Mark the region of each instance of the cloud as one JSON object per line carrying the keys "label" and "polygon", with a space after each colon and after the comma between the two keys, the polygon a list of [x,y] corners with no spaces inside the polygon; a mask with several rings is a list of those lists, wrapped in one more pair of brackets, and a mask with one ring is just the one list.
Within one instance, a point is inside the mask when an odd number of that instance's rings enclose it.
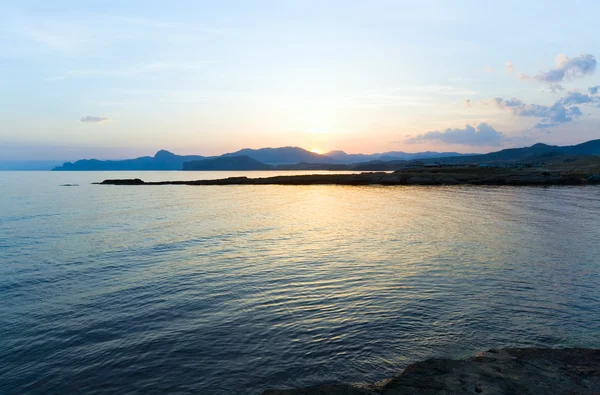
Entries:
{"label": "cloud", "polygon": [[523,81],[528,81],[532,79],[532,77],[526,74],[521,72],[519,75],[519,79]]}
{"label": "cloud", "polygon": [[497,97],[483,103],[493,105],[500,109],[504,109],[510,111],[514,116],[540,118],[541,122],[535,125],[536,128],[543,129],[561,124],[570,122],[583,114],[577,104],[600,103],[600,98],[591,96],[574,91],[568,93],[568,95],[560,99],[551,105],[527,104],[517,98],[505,99]]}
{"label": "cloud", "polygon": [[84,116],[80,118],[80,122],[87,123],[102,123],[107,122],[111,120],[109,117],[101,116]]}
{"label": "cloud", "polygon": [[560,84],[550,84],[549,83],[548,88],[552,93],[556,93],[561,92],[565,90],[564,86]]}
{"label": "cloud", "polygon": [[500,146],[505,135],[497,131],[491,126],[486,123],[481,123],[475,126],[465,125],[465,129],[447,129],[443,131],[432,131],[412,137],[410,137],[405,140],[406,143],[417,144],[431,142],[435,142],[449,144],[457,144],[475,146]]}
{"label": "cloud", "polygon": [[512,73],[516,70],[515,69],[514,65],[512,61],[508,61],[506,62],[505,63],[505,68],[507,72]]}
{"label": "cloud", "polygon": [[556,123],[538,123],[534,126],[536,129],[540,129],[544,132],[549,134],[550,132],[551,131],[547,129],[559,125]]}
{"label": "cloud", "polygon": [[588,103],[597,102],[599,99],[586,94],[583,94],[579,92],[573,91],[568,93],[566,97],[560,99],[559,102],[565,105],[584,104]]}
{"label": "cloud", "polygon": [[492,99],[488,102],[486,102],[486,104],[490,103],[501,109],[510,108],[514,108],[521,107],[525,105],[521,100],[515,98],[509,99],[503,99],[499,97],[497,97]]}
{"label": "cloud", "polygon": [[588,89],[589,93],[593,95],[596,95],[600,90],[600,86],[594,86],[589,88]]}
{"label": "cloud", "polygon": [[490,65],[486,65],[484,68],[484,71],[489,72],[494,72],[494,68]]}
{"label": "cloud", "polygon": [[541,71],[535,76],[535,79],[542,82],[555,83],[561,82],[564,78],[571,79],[593,74],[595,70],[597,62],[595,57],[590,54],[582,54],[579,56],[574,58],[570,58],[560,53],[555,59],[556,66],[555,68],[545,72]]}

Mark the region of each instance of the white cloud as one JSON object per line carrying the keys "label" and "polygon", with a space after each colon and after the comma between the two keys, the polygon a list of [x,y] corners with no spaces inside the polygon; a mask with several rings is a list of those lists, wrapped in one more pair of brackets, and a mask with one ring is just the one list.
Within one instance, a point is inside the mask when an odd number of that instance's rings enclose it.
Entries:
{"label": "white cloud", "polygon": [[[583,77],[594,73],[597,63],[596,58],[590,54],[582,54],[574,58],[570,58],[563,54],[559,54],[555,59],[556,67],[546,72],[542,71],[538,72],[534,78],[541,82],[554,83],[558,83],[566,79],[571,79]],[[531,77],[524,74],[524,77],[531,78]]]}
{"label": "white cloud", "polygon": [[[497,97],[483,103],[493,105],[500,109],[504,109],[510,111],[514,116],[540,118],[540,122],[535,127],[539,129],[546,128],[570,122],[582,115],[581,109],[576,105],[587,104],[600,103],[600,98],[596,96],[592,96],[578,92],[572,91],[551,105],[526,104],[522,100],[514,98],[510,99],[505,99]],[[590,92],[594,89],[590,87]]]}
{"label": "white cloud", "polygon": [[87,123],[100,123],[109,122],[111,119],[109,117],[101,116],[91,116],[87,115],[89,116],[84,116],[80,118],[80,122]]}
{"label": "white cloud", "polygon": [[486,123],[481,123],[477,125],[465,125],[464,129],[448,129],[441,131],[432,131],[412,137],[407,138],[404,142],[414,144],[433,142],[452,144],[468,145],[473,146],[499,146],[504,138],[504,134],[495,130],[493,127]]}

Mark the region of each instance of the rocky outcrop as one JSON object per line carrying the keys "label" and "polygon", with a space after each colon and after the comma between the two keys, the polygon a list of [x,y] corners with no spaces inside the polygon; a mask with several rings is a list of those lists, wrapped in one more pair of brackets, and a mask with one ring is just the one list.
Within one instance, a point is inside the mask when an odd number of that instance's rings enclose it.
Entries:
{"label": "rocky outcrop", "polygon": [[334,174],[277,176],[260,178],[234,177],[222,179],[210,180],[180,181],[144,182],[138,179],[132,180],[105,180],[100,184],[119,185],[537,185],[541,186],[556,185],[575,185],[600,184],[600,179],[586,173],[525,171],[509,169],[443,169],[441,170],[421,170],[399,171],[393,173],[379,172],[371,172],[356,174]]}
{"label": "rocky outcrop", "polygon": [[263,395],[402,395],[451,395],[474,394],[493,395],[516,394],[556,394],[585,395],[600,394],[600,350],[575,348],[561,349],[514,348],[510,349],[491,350],[463,360],[439,359],[430,359],[410,365],[400,375],[380,384],[365,388],[354,387],[346,384],[336,385],[331,384],[300,389],[284,390],[265,390]]}

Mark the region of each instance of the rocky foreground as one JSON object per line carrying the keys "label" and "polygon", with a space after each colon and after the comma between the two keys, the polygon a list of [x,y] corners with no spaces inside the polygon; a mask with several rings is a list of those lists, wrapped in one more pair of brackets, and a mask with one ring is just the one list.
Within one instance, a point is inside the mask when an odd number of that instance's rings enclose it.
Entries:
{"label": "rocky foreground", "polygon": [[541,186],[558,185],[577,185],[600,184],[600,174],[583,172],[563,171],[535,171],[508,169],[437,169],[435,170],[417,170],[397,171],[392,173],[380,172],[369,172],[357,174],[351,174],[283,175],[279,176],[259,178],[238,177],[210,180],[145,182],[140,179],[118,179],[106,180],[100,183],[104,185],[537,185]]}
{"label": "rocky foreground", "polygon": [[386,381],[365,388],[348,385],[323,385],[300,389],[284,390],[271,389],[264,391],[262,395],[422,395],[481,394],[495,395],[506,394],[529,394],[533,395],[554,394],[587,395],[600,394],[600,349],[589,349],[573,348],[565,349],[516,348],[510,349],[490,350],[471,358],[461,360],[441,359],[430,359],[410,365],[398,376]]}

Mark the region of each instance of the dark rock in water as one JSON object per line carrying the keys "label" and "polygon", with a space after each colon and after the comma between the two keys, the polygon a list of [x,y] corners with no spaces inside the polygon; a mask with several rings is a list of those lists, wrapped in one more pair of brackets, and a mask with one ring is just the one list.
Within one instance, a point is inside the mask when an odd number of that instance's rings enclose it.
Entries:
{"label": "dark rock in water", "polygon": [[356,388],[346,385],[326,385],[294,390],[266,390],[263,395],[339,395],[343,394],[372,395],[380,394],[385,395],[457,395],[476,393],[495,395],[512,394],[600,394],[600,350],[575,348],[565,349],[552,349],[526,348],[524,349],[511,349],[491,350],[463,360],[439,359],[430,359],[409,365],[403,373],[381,385],[366,389]]}
{"label": "dark rock in water", "polygon": [[112,185],[142,185],[146,183],[142,180],[137,178],[135,179],[111,179],[105,180],[101,183],[99,184]]}
{"label": "dark rock in water", "polygon": [[588,176],[587,179],[590,182],[600,182],[600,174],[595,174]]}
{"label": "dark rock in water", "polygon": [[375,394],[371,391],[351,386],[352,385],[336,384],[324,385],[309,387],[303,389],[281,390],[267,390],[262,393],[262,395],[371,395]]}
{"label": "dark rock in water", "polygon": [[79,184],[61,184],[60,186],[70,187],[79,186]]}

